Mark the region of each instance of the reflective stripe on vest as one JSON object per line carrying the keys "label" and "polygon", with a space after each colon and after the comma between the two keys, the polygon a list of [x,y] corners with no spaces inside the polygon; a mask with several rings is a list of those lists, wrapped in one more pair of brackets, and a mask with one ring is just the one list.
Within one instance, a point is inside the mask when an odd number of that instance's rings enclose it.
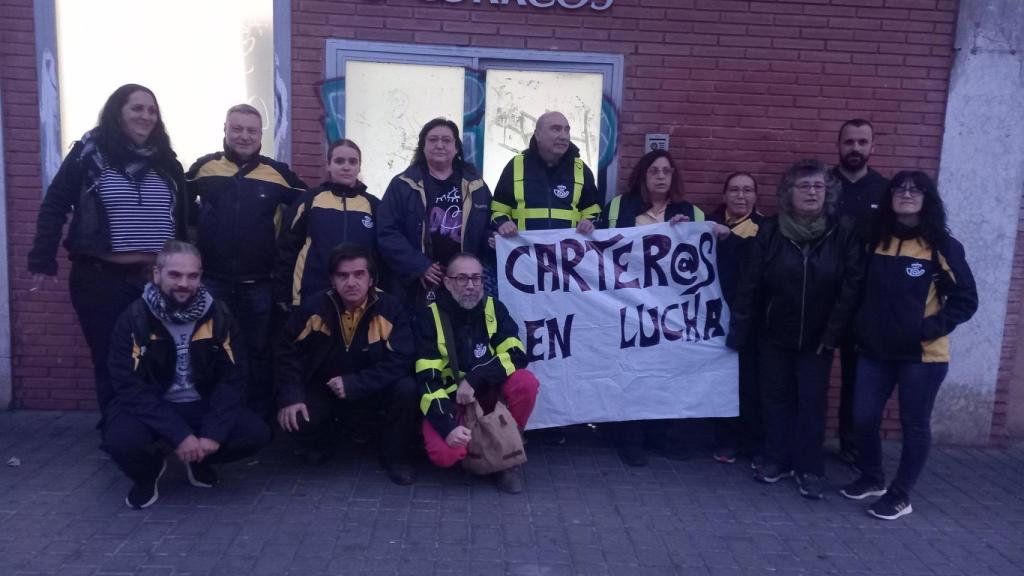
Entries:
{"label": "reflective stripe on vest", "polygon": [[520,230],[526,230],[526,219],[542,218],[566,220],[571,222],[572,227],[576,226],[583,217],[578,209],[584,183],[584,162],[579,158],[574,158],[573,175],[573,194],[571,204],[573,209],[526,208],[524,174],[524,154],[518,154],[513,159],[513,191],[515,203],[510,215]]}
{"label": "reflective stripe on vest", "polygon": [[[428,307],[432,313],[436,330],[437,344],[440,359],[417,359],[415,365],[415,371],[434,370],[441,372],[442,378],[442,387],[421,396],[420,407],[423,414],[428,413],[430,402],[446,398],[457,391],[457,380],[461,380],[466,374],[460,370],[457,376],[450,365],[446,342],[441,322],[440,313],[436,303],[431,303]],[[491,354],[498,356],[490,343],[497,331],[497,323],[493,298],[486,297],[484,312],[486,330],[488,338],[487,346]],[[515,371],[509,359],[502,359],[501,362],[508,375]],[[517,338],[515,343],[503,342],[499,347],[504,351],[518,343],[522,347]],[[445,382],[451,383],[445,386]]]}
{"label": "reflective stripe on vest", "polygon": [[[619,217],[622,195],[614,196],[609,205],[607,218],[608,222],[607,228],[616,228]],[[696,222],[702,222],[706,219],[703,211],[696,206],[691,204],[693,213],[692,216],[691,221]]]}
{"label": "reflective stripe on vest", "polygon": [[611,201],[609,206],[608,223],[607,228],[613,228],[617,227],[617,221],[619,217],[620,207],[622,195],[616,195]]}

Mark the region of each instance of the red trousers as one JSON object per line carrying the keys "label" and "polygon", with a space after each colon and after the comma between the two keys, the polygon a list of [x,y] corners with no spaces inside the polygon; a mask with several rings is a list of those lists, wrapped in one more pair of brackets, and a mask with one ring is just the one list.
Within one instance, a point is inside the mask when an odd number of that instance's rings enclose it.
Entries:
{"label": "red trousers", "polygon": [[[500,393],[504,398],[510,413],[517,423],[520,429],[524,429],[533,410],[539,388],[539,382],[531,372],[525,369],[516,370],[501,387],[493,387],[485,394],[476,398],[486,412],[492,411]],[[423,419],[422,429],[427,455],[432,463],[443,468],[451,467],[465,458],[467,451],[465,446],[454,448],[449,446],[428,421]],[[459,406],[458,424],[462,423],[463,406]]]}

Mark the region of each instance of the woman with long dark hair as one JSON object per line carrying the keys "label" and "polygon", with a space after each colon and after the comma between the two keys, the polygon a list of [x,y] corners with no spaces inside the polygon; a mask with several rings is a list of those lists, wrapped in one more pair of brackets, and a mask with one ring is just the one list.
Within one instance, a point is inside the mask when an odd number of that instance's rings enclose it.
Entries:
{"label": "woman with long dark hair", "polygon": [[[368,193],[366,185],[359,180],[361,161],[361,150],[353,140],[341,139],[332,143],[327,151],[326,179],[320,186],[303,194],[293,207],[289,220],[282,230],[278,245],[279,251],[275,276],[275,299],[279,306],[298,306],[309,297],[330,287],[329,259],[334,248],[345,243],[357,244],[365,247],[376,255],[377,239],[377,215],[380,199]],[[375,286],[380,284],[380,278],[375,278]]]}
{"label": "woman with long dark hair", "polygon": [[378,236],[382,258],[391,270],[390,292],[410,306],[432,300],[442,283],[445,263],[456,254],[467,251],[486,262],[487,239],[490,235],[490,209],[491,193],[476,168],[464,160],[462,143],[457,125],[447,118],[435,118],[424,125],[419,134],[413,161],[407,169],[393,178],[381,201]]}
{"label": "woman with long dark hair", "polygon": [[841,185],[819,160],[802,160],[787,168],[777,188],[779,214],[763,220],[747,254],[733,305],[727,344],[742,353],[756,349],[764,431],[764,463],[755,469],[755,479],[769,484],[795,475],[801,496],[812,499],[823,498],[824,478],[823,446],[825,433],[828,382],[835,351],[856,310],[863,273],[862,249],[851,220],[838,218],[836,207]]}
{"label": "woman with long dark hair", "polygon": [[665,222],[700,222],[705,220],[705,215],[701,210],[683,198],[682,178],[670,153],[665,150],[654,150],[642,156],[630,175],[626,191],[612,199],[605,208],[601,224],[605,228],[628,227]]}
{"label": "woman with long dark hair", "polygon": [[[877,518],[892,520],[913,512],[909,496],[925,464],[931,443],[930,418],[936,396],[946,375],[950,359],[948,333],[972,316],[979,305],[974,279],[961,244],[948,231],[943,203],[933,179],[921,171],[897,172],[880,202],[868,262],[863,300],[856,319],[859,357],[854,395],[854,421],[860,477],[840,491],[846,497],[858,500],[874,496],[882,496],[867,511]],[[902,453],[895,478],[886,488],[879,432],[885,404],[897,386],[902,434]]]}
{"label": "woman with long dark hair", "polygon": [[113,395],[107,377],[107,356],[113,327],[120,313],[142,294],[142,288],[150,277],[156,255],[168,238],[184,239],[187,215],[183,170],[174,153],[153,91],[138,84],[125,84],[110,94],[100,114],[98,124],[75,143],[50,185],[40,208],[33,247],[28,256],[28,267],[33,276],[32,292],[41,289],[47,276],[57,276],[57,249],[68,213],[73,215],[64,245],[72,262],[69,280],[70,298],[92,355],[99,407],[103,410]]}

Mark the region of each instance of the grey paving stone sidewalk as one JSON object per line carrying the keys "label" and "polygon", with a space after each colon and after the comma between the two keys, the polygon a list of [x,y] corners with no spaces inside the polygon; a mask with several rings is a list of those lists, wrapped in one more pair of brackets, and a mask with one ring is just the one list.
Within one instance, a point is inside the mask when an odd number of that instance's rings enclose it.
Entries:
{"label": "grey paving stone sidewalk", "polygon": [[[160,485],[161,501],[145,511],[129,511],[122,502],[130,484],[98,448],[95,413],[0,412],[0,464],[19,457],[21,466],[0,466],[0,575],[58,574],[64,576],[103,574],[159,575],[480,574],[550,575],[659,574],[715,575],[792,574],[1024,575],[1024,446],[996,449],[936,448],[914,499],[915,513],[896,522],[882,522],[864,514],[864,504],[848,501],[831,491],[821,503],[800,498],[792,481],[766,487],[752,481],[748,464],[719,465],[703,450],[686,462],[654,457],[647,469],[626,469],[606,441],[586,429],[573,429],[565,446],[530,443],[526,494],[515,496],[499,494],[489,482],[421,465],[418,484],[401,488],[388,482],[368,449],[358,448],[317,469],[300,465],[280,441],[254,460],[221,467],[221,485],[210,491],[188,486],[181,465],[172,465]],[[829,481],[836,487],[853,478],[847,469],[830,464]]]}

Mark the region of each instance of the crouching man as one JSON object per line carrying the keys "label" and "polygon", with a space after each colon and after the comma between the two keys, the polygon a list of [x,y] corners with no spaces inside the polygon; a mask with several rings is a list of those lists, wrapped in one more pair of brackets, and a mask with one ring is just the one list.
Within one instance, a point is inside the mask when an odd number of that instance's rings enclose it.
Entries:
{"label": "crouching man", "polygon": [[275,379],[277,388],[279,425],[297,440],[307,461],[320,464],[330,458],[338,438],[338,422],[353,406],[384,411],[384,425],[377,435],[381,462],[390,479],[396,484],[407,485],[415,481],[414,472],[407,460],[407,448],[415,431],[417,386],[410,373],[414,357],[414,341],[404,308],[396,299],[374,288],[375,265],[371,252],[362,245],[342,244],[332,250],[328,266],[332,288],[304,301],[303,306],[292,314],[283,337],[278,344]]}
{"label": "crouching man", "polygon": [[146,285],[142,297],[120,315],[111,338],[109,367],[114,397],[105,413],[102,432],[104,448],[134,484],[126,498],[127,506],[142,510],[158,501],[158,481],[166,469],[165,446],[169,446],[186,467],[188,480],[193,486],[211,488],[218,482],[212,465],[253,455],[271,440],[270,429],[244,404],[248,391],[248,369],[237,324],[223,304],[215,300],[201,285],[201,260],[198,250],[191,244],[170,239],[158,254],[152,282]]}
{"label": "crouching man", "polygon": [[[441,467],[451,467],[465,458],[472,433],[462,424],[464,406],[476,399],[486,411],[491,411],[501,395],[520,429],[524,429],[535,405],[539,384],[534,375],[526,369],[527,360],[522,342],[518,338],[517,325],[502,303],[483,294],[481,262],[471,254],[459,253],[448,262],[444,279],[445,291],[441,291],[436,301],[419,312],[416,373],[422,392],[420,407],[425,417],[422,427],[426,450],[430,461]],[[518,466],[496,474],[498,488],[509,493],[522,492],[521,470]]]}

